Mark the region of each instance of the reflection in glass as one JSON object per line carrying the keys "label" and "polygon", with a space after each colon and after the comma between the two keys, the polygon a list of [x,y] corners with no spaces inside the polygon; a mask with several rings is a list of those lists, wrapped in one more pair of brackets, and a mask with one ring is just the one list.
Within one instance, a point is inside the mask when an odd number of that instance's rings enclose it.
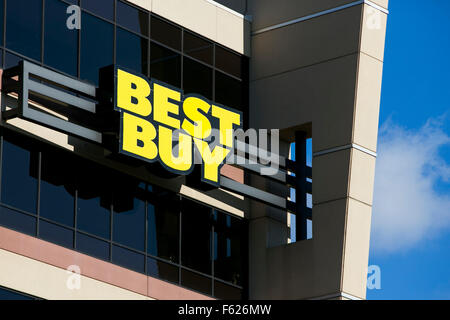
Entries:
{"label": "reflection in glass", "polygon": [[42,0],[15,0],[7,2],[6,25],[6,47],[19,53],[39,61],[41,60],[41,44]]}
{"label": "reflection in glass", "polygon": [[181,55],[171,50],[165,48],[157,44],[152,42],[150,51],[151,57],[150,73],[152,78],[159,80],[176,87],[179,88],[181,87]]}
{"label": "reflection in glass", "polygon": [[193,60],[188,58],[184,57],[183,64],[183,88],[185,94],[193,93],[201,95],[208,99],[212,99],[212,68],[208,67]]}
{"label": "reflection in glass", "polygon": [[34,236],[36,235],[36,218],[32,216],[19,212],[15,210],[0,206],[0,225],[17,231],[23,233],[28,234]]}
{"label": "reflection in glass", "polygon": [[37,154],[10,142],[5,139],[3,142],[2,161],[2,177],[1,200],[4,203],[19,209],[32,213],[36,213],[37,199],[37,175],[38,163]]}
{"label": "reflection in glass", "polygon": [[81,43],[81,79],[88,80],[98,85],[99,71],[100,68],[113,64],[113,25],[91,15],[83,12],[82,15]]}
{"label": "reflection in glass", "polygon": [[82,233],[78,232],[76,240],[76,249],[79,251],[103,260],[109,260],[110,246],[108,242],[97,239],[93,237],[88,236]]}
{"label": "reflection in glass", "polygon": [[81,2],[82,8],[83,8],[90,11],[95,14],[110,20],[113,20],[114,16],[114,0],[82,0]]}
{"label": "reflection in glass", "polygon": [[145,267],[145,259],[144,255],[135,252],[118,246],[113,245],[112,256],[112,262],[116,264],[120,265],[126,268],[134,270],[138,272],[144,273]]}
{"label": "reflection in glass", "polygon": [[44,48],[44,62],[45,64],[74,76],[77,76],[78,68],[77,64],[78,36],[78,30],[76,29],[71,30],[67,28],[67,13],[66,15],[67,4],[57,0],[45,0],[45,19]]}
{"label": "reflection in glass", "polygon": [[245,104],[243,99],[244,93],[243,82],[226,75],[216,70],[215,77],[215,87],[216,85],[215,94],[215,101],[226,106],[239,110],[244,111]]}
{"label": "reflection in glass", "polygon": [[184,44],[183,49],[185,54],[209,64],[213,64],[213,43],[197,36],[189,32],[185,31],[184,34]]}
{"label": "reflection in glass", "polygon": [[175,283],[178,283],[179,279],[179,267],[166,263],[157,260],[152,258],[147,258],[147,268],[148,272],[147,273],[149,276],[161,279]]}
{"label": "reflection in glass", "polygon": [[211,216],[211,209],[193,201],[184,199],[182,201],[182,229],[181,233],[182,237],[181,242],[182,246],[181,250],[182,258],[182,265],[207,274],[211,274],[211,224],[210,220]]}
{"label": "reflection in glass", "polygon": [[73,227],[74,223],[74,188],[72,178],[70,174],[72,172],[68,168],[72,167],[74,163],[70,157],[62,153],[55,157],[54,151],[42,152],[41,165],[40,215],[48,219],[68,226]]}
{"label": "reflection in glass", "polygon": [[181,50],[181,28],[177,27],[154,16],[151,16],[151,39],[152,39],[170,47],[179,51]]}
{"label": "reflection in glass", "polygon": [[152,255],[174,262],[178,262],[179,249],[179,197],[172,193],[164,191],[160,191],[153,189],[154,200],[150,199],[148,206],[148,243],[147,252]]}
{"label": "reflection in glass", "polygon": [[39,220],[39,237],[44,240],[49,241],[56,244],[70,248],[74,247],[73,246],[73,231],[69,229],[53,224],[43,220]]}
{"label": "reflection in glass", "polygon": [[219,46],[216,46],[216,50],[215,52],[216,58],[215,63],[217,68],[236,77],[241,78],[242,76],[242,67],[244,58],[230,51]]}
{"label": "reflection in glass", "polygon": [[205,294],[211,295],[212,285],[211,279],[193,272],[183,269],[181,271],[181,285],[183,286]]}
{"label": "reflection in glass", "polygon": [[120,28],[117,28],[117,43],[116,47],[117,57],[117,65],[131,69],[137,73],[140,73],[144,75],[148,75],[148,40],[140,37],[132,33]]}
{"label": "reflection in glass", "polygon": [[117,1],[117,22],[118,24],[143,35],[148,36],[149,17],[148,13],[140,10],[121,1]]}

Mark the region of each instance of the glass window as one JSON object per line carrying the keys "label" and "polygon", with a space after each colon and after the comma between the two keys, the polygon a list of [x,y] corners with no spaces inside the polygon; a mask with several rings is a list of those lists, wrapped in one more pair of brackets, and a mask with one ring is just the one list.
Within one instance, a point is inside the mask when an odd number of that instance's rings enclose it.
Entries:
{"label": "glass window", "polygon": [[149,276],[161,279],[175,283],[178,283],[179,279],[179,267],[166,263],[157,260],[152,258],[147,258],[147,268],[148,272],[147,273]]}
{"label": "glass window", "polygon": [[176,87],[179,88],[181,87],[181,55],[171,50],[165,48],[157,44],[152,42],[150,51],[151,57],[150,73],[152,78],[159,80]]}
{"label": "glass window", "polygon": [[113,246],[112,255],[112,262],[116,264],[120,265],[126,268],[134,270],[138,272],[144,273],[145,269],[145,259],[144,255],[135,252],[118,246]]}
{"label": "glass window", "polygon": [[1,201],[6,204],[31,213],[36,213],[37,201],[37,187],[38,153],[30,151],[21,146],[12,143],[6,140],[3,141],[2,166],[2,178]]}
{"label": "glass window", "polygon": [[[82,8],[88,10],[93,13],[100,16],[110,20],[114,20],[114,0],[82,0],[81,2]],[[83,24],[83,19],[82,22]]]}
{"label": "glass window", "polygon": [[135,186],[132,182],[128,182],[124,179],[118,181],[114,190],[114,195],[113,206],[114,210],[113,223],[113,240],[128,247],[136,249],[140,251],[145,251],[145,201],[136,198],[137,191],[137,182]]}
{"label": "glass window", "polygon": [[241,300],[242,298],[242,290],[238,288],[228,285],[225,284],[215,280],[214,285],[214,296],[220,299],[227,300]]}
{"label": "glass window", "polygon": [[215,221],[214,258],[214,275],[216,277],[236,285],[243,285],[244,267],[244,260],[243,258],[247,256],[246,252],[247,244],[246,237],[247,233],[245,228],[244,221],[223,213],[215,211],[214,214]]}
{"label": "glass window", "polygon": [[130,30],[134,31],[148,37],[149,17],[148,13],[147,13],[127,4],[126,4],[121,1],[117,1],[117,23],[125,27]]}
{"label": "glass window", "polygon": [[61,152],[57,153],[49,151],[42,153],[41,166],[40,215],[50,220],[72,227],[74,226],[74,185],[70,170],[67,168],[72,168],[75,164],[71,157]]}
{"label": "glass window", "polygon": [[185,54],[209,64],[213,64],[213,43],[202,38],[198,37],[191,33],[184,31],[184,44],[183,49]]}
{"label": "glass window", "polygon": [[43,239],[69,248],[73,248],[73,237],[74,235],[72,230],[53,224],[43,220],[39,220],[39,237]]}
{"label": "glass window", "polygon": [[164,21],[154,16],[151,16],[151,39],[152,39],[166,45],[179,51],[181,51],[181,29],[170,23]]}
{"label": "glass window", "polygon": [[37,219],[34,217],[11,209],[4,207],[0,206],[0,225],[23,233],[35,236],[36,234],[36,223]]}
{"label": "glass window", "polygon": [[129,68],[136,72],[148,76],[148,40],[144,38],[138,36],[121,28],[117,28],[117,43],[116,47],[117,57],[117,64],[123,67]]}
{"label": "glass window", "polygon": [[201,95],[208,99],[212,99],[212,68],[206,66],[191,59],[185,57],[183,61],[183,89],[185,94],[193,93]]}
{"label": "glass window", "polygon": [[216,70],[215,77],[215,87],[216,85],[215,94],[215,101],[226,106],[237,109],[243,111],[245,110],[244,93],[243,82],[228,76]]}
{"label": "glass window", "polygon": [[82,17],[81,42],[81,78],[88,80],[98,85],[99,71],[100,68],[113,64],[113,25],[91,15],[83,12]]}
{"label": "glass window", "polygon": [[33,300],[33,298],[24,294],[11,290],[1,287],[0,288],[0,300]]}
{"label": "glass window", "polygon": [[42,0],[11,0],[7,2],[7,23],[6,46],[10,49],[39,61],[41,60],[41,44]]}
{"label": "glass window", "polygon": [[101,237],[105,239],[110,239],[111,207],[111,192],[109,180],[111,176],[111,172],[96,164],[79,160],[76,168],[78,181],[77,184],[78,189],[77,198],[77,228],[88,233]]}
{"label": "glass window", "polygon": [[109,260],[110,254],[110,246],[108,242],[100,240],[96,238],[88,236],[82,233],[78,232],[76,238],[76,249],[79,251],[97,258],[105,260]]}
{"label": "glass window", "polygon": [[179,196],[173,193],[153,188],[151,189],[153,198],[149,200],[148,207],[148,215],[147,219],[148,227],[148,241],[147,252],[152,255],[177,263],[179,259],[179,219],[180,205]]}
{"label": "glass window", "polygon": [[211,209],[205,206],[190,200],[184,199],[182,201],[182,232],[181,230],[182,239],[181,244],[182,264],[187,267],[207,274],[211,274],[211,225],[210,221],[211,215]]}
{"label": "glass window", "polygon": [[216,46],[216,50],[215,52],[216,58],[215,63],[217,68],[223,71],[239,78],[242,78],[242,67],[244,58],[234,53],[219,46]]}
{"label": "glass window", "polygon": [[4,21],[4,0],[0,0],[0,44],[3,45],[3,39]]}
{"label": "glass window", "polygon": [[195,290],[199,292],[211,295],[212,285],[211,279],[193,272],[183,269],[181,271],[181,285],[188,288]]}
{"label": "glass window", "polygon": [[6,69],[12,67],[17,66],[22,59],[22,58],[16,55],[12,54],[8,52],[5,52],[5,63],[4,68]]}
{"label": "glass window", "polygon": [[45,0],[45,17],[44,40],[44,63],[47,65],[74,76],[77,76],[78,70],[77,62],[78,54],[78,29],[69,30],[66,25],[68,15],[67,17],[66,10],[68,5],[58,0]]}

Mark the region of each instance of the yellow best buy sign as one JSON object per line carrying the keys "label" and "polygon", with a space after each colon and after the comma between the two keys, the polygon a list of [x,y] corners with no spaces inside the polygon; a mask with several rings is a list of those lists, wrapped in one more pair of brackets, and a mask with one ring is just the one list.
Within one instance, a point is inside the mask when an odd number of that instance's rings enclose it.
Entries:
{"label": "yellow best buy sign", "polygon": [[[202,162],[202,180],[211,184],[218,186],[221,167],[234,146],[233,130],[242,127],[242,113],[233,109],[212,103],[199,95],[183,95],[182,91],[155,80],[150,81],[143,76],[131,73],[120,68],[115,68],[115,110],[121,111],[119,152],[150,162],[159,161],[166,169],[178,174],[189,174],[194,166],[194,153],[196,149],[201,156]],[[213,130],[218,133],[218,141],[210,141]]]}

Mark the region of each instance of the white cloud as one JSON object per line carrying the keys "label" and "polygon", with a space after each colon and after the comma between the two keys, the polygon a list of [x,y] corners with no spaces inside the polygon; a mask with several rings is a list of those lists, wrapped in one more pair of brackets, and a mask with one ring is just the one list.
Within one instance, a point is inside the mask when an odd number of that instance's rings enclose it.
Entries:
{"label": "white cloud", "polygon": [[450,179],[450,166],[439,153],[444,148],[450,146],[450,137],[442,129],[442,121],[429,120],[421,129],[414,131],[405,129],[387,121],[380,130],[376,171],[373,212],[371,246],[377,251],[390,252],[407,250],[422,241],[430,238],[438,232],[450,227],[450,196],[436,191],[436,183],[441,182],[448,183]]}

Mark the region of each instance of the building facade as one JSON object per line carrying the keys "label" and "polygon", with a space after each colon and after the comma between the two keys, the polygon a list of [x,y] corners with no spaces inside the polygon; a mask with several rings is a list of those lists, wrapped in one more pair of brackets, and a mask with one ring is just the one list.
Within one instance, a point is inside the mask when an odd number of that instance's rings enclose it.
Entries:
{"label": "building facade", "polygon": [[[365,299],[372,198],[388,0],[357,1],[347,0],[128,0],[1,0],[0,7],[2,90],[0,193],[0,298],[33,299]],[[279,150],[269,148],[276,157],[277,173],[266,177],[260,169],[268,165],[258,148],[259,164],[224,164],[220,169],[220,184],[212,186],[200,181],[204,170],[195,165],[189,175],[171,173],[166,167],[117,153],[119,113],[108,112],[114,101],[112,65],[161,84],[185,97],[202,97],[210,106],[238,111],[243,129],[279,129]],[[244,157],[252,156],[251,148],[245,149]]]}

